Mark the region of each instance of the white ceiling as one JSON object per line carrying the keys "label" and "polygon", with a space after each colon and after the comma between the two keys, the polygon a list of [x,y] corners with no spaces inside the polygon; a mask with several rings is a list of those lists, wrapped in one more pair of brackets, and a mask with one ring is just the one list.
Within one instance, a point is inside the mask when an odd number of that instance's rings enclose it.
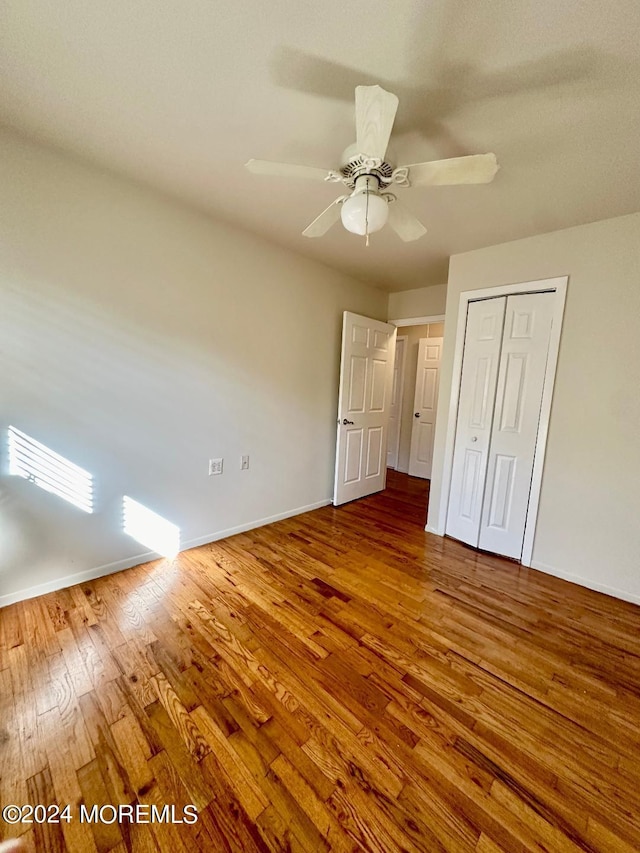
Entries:
{"label": "white ceiling", "polygon": [[[8,126],[141,181],[291,249],[393,291],[444,282],[450,254],[525,236],[639,210],[638,141],[640,137],[640,3],[636,0],[398,0],[312,1],[304,0],[109,0],[4,0],[1,13],[0,116]],[[370,248],[337,225],[323,239],[309,240],[299,233],[342,189],[338,186],[252,176],[242,166],[251,157],[336,168],[341,151],[353,141],[353,90],[356,84],[379,83],[401,97],[393,144],[399,163],[494,151],[502,167],[493,183],[485,186],[400,189],[402,201],[428,226],[428,235],[408,245],[386,230],[372,237]]]}

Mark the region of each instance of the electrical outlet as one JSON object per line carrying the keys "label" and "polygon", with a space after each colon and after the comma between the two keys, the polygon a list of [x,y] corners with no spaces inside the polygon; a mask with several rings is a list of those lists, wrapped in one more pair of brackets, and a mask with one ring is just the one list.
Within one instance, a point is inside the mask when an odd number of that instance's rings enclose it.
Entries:
{"label": "electrical outlet", "polygon": [[245,455],[241,456],[241,470],[248,470],[249,468],[249,455]]}
{"label": "electrical outlet", "polygon": [[214,475],[219,475],[223,473],[223,458],[215,458],[209,460],[209,476]]}

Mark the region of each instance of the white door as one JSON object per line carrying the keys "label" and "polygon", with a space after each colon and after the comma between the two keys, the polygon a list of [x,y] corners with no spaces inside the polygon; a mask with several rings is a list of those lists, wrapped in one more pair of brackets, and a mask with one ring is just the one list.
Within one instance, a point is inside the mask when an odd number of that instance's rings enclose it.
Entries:
{"label": "white door", "polygon": [[446,533],[473,546],[478,545],[485,482],[506,303],[506,296],[469,303],[468,307],[453,464],[450,496],[446,527]]}
{"label": "white door", "polygon": [[339,396],[337,444],[334,494],[333,504],[337,505],[381,490],[385,487],[388,420],[389,416],[397,328],[392,325],[344,311]]}
{"label": "white door", "polygon": [[434,437],[438,398],[440,366],[442,352],[443,338],[421,338],[419,343],[410,452],[408,474],[430,480],[431,475]]}
{"label": "white door", "polygon": [[396,468],[398,463],[402,407],[404,384],[404,372],[407,335],[396,337],[396,342],[389,421],[387,455],[387,467]]}
{"label": "white door", "polygon": [[509,296],[507,301],[496,396],[479,541],[480,548],[517,559],[521,557],[547,359],[555,294],[550,292]]}
{"label": "white door", "polygon": [[471,545],[512,558],[521,559],[548,352],[555,294],[543,292],[502,297],[470,303],[468,309],[450,499],[445,532]]}

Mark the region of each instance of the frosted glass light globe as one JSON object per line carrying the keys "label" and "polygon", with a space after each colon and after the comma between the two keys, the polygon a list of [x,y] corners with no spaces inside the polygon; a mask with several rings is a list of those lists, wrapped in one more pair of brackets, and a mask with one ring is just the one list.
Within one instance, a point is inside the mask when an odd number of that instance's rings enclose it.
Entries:
{"label": "frosted glass light globe", "polygon": [[341,217],[343,225],[348,231],[360,235],[377,232],[386,224],[389,214],[387,201],[377,194],[370,192],[362,192],[347,199],[341,206]]}

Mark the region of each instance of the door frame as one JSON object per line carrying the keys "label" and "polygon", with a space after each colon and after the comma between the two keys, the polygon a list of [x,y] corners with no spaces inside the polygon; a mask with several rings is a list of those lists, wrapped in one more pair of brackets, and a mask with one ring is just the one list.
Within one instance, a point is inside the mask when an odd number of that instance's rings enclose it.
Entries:
{"label": "door frame", "polygon": [[555,292],[553,316],[535,452],[529,503],[526,517],[521,564],[527,567],[531,566],[550,416],[566,297],[568,276],[557,277],[460,292],[450,395],[449,403],[441,406],[447,413],[442,482],[438,518],[426,525],[425,530],[444,537],[450,496],[456,426],[458,409],[468,305],[470,302],[504,296],[551,291]]}
{"label": "door frame", "polygon": [[421,325],[427,325],[439,322],[445,322],[445,314],[440,314],[438,315],[434,315],[411,318],[393,319],[388,320],[387,322],[396,326],[401,327]]}

